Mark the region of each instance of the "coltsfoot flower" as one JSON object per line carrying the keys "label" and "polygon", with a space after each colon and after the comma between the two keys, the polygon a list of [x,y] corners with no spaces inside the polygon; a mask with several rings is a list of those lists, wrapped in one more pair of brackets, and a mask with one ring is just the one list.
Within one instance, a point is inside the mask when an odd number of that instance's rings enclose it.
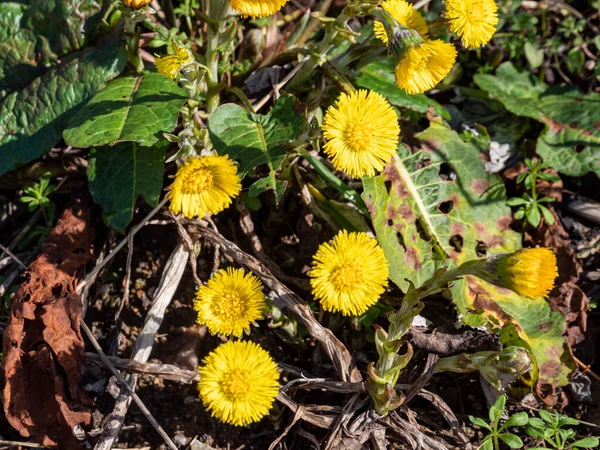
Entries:
{"label": "coltsfoot flower", "polygon": [[491,256],[488,260],[488,270],[495,279],[496,284],[512,290],[522,296],[533,298],[547,295],[553,289],[555,280],[558,275],[557,260],[554,252],[546,248],[533,248],[529,249],[523,249],[513,253]]}
{"label": "coltsfoot flower", "polygon": [[252,322],[261,318],[266,305],[265,297],[262,291],[263,286],[259,279],[251,273],[245,274],[243,270],[229,267],[216,273],[205,285],[200,287],[197,292],[194,308],[198,313],[197,322],[201,325],[206,325],[211,334],[231,335],[239,337],[244,331],[249,329]]}
{"label": "coltsfoot flower", "polygon": [[446,7],[445,16],[449,23],[449,27],[452,32],[457,34],[467,48],[477,48],[489,42],[496,30],[496,26],[498,22],[497,5],[494,0],[445,0]]}
{"label": "coltsfoot flower", "polygon": [[255,343],[244,341],[228,341],[209,354],[204,360],[204,365],[199,368],[200,381],[198,385],[200,396],[204,405],[208,409],[212,416],[226,423],[242,426],[258,421],[268,413],[279,390],[277,366],[267,351]]}
{"label": "coltsfoot flower", "polygon": [[457,52],[454,46],[441,40],[430,40],[424,42],[421,46],[413,47],[406,51],[404,58],[397,64],[395,72],[397,85],[410,94],[419,94],[431,89],[446,77],[452,68],[456,60]]}
{"label": "coltsfoot flower", "polygon": [[123,5],[131,9],[136,9],[134,10],[140,9],[150,4],[152,0],[122,0]]}
{"label": "coltsfoot flower", "polygon": [[210,155],[197,158],[190,156],[178,171],[167,195],[171,201],[170,209],[174,214],[182,213],[186,218],[203,217],[207,214],[215,214],[221,211],[231,204],[233,198],[237,196],[241,189],[241,182],[237,172],[237,168],[232,160],[227,156]]}
{"label": "coltsfoot flower", "polygon": [[369,307],[375,304],[386,288],[389,270],[389,266],[382,249],[374,238],[370,238],[365,232],[352,232],[342,231],[329,243],[322,243],[313,258],[313,266],[309,274],[314,297],[320,301],[325,310],[335,312],[339,311],[346,316],[352,315],[357,316],[367,311]]}
{"label": "coltsfoot flower", "polygon": [[194,61],[194,57],[190,50],[173,42],[173,54],[164,56],[155,55],[156,57],[155,65],[159,73],[169,78],[175,79],[181,70],[187,65]]}
{"label": "coltsfoot flower", "polygon": [[[413,5],[404,0],[386,0],[380,6],[393,17],[397,22],[406,27],[417,31],[422,38],[427,39],[429,31],[428,25],[422,15],[415,9]],[[378,21],[374,21],[374,32],[376,37],[380,39],[386,46],[388,42],[388,36],[382,23]]]}
{"label": "coltsfoot flower", "polygon": [[365,175],[374,176],[376,171],[381,171],[397,151],[400,129],[396,112],[388,102],[378,93],[365,90],[358,90],[348,94],[342,93],[336,103],[328,108],[324,118],[322,128],[324,136],[327,140],[324,146],[325,153],[330,157],[335,168],[344,172],[353,177],[361,177]]}
{"label": "coltsfoot flower", "polygon": [[269,16],[279,11],[287,2],[287,0],[231,0],[231,7],[245,17],[257,18]]}

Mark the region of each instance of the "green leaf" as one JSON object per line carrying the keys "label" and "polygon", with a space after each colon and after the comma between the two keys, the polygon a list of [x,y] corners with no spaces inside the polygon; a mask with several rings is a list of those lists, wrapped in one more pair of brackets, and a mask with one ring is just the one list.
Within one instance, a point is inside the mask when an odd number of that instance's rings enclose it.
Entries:
{"label": "green leaf", "polygon": [[165,140],[152,147],[141,147],[136,143],[130,142],[117,144],[113,147],[100,147],[91,151],[88,171],[89,189],[94,201],[102,207],[105,220],[108,224],[122,233],[132,218],[134,204],[138,196],[143,196],[152,207],[157,205],[163,183],[164,163],[165,150],[168,144]]}
{"label": "green leaf", "polygon": [[508,446],[513,449],[517,449],[522,448],[524,444],[522,440],[517,436],[513,434],[508,433],[498,434],[498,438]]}
{"label": "green leaf", "polygon": [[[480,159],[483,152],[489,149],[489,139],[484,128],[478,126],[479,135],[466,142],[445,124],[434,120],[429,128],[417,136],[421,140],[423,149],[411,155],[404,146],[400,146],[398,153],[380,176],[363,178],[364,193],[363,198],[369,208],[378,239],[390,264],[390,278],[405,292],[408,288],[408,279],[418,287],[432,276],[448,256],[454,264],[478,258],[477,249],[479,243],[487,247],[489,252],[512,251],[520,248],[520,236],[509,228],[511,219],[502,180],[498,176],[487,174]],[[462,301],[459,305],[459,311],[463,314],[467,313]]]}
{"label": "green leaf", "polygon": [[533,227],[537,228],[541,220],[541,214],[539,208],[537,204],[533,204],[530,208],[527,208],[526,212],[526,216],[528,221]]}
{"label": "green leaf", "polygon": [[553,423],[554,419],[554,416],[547,411],[543,410],[538,411],[539,415],[542,419],[543,420],[549,424]]}
{"label": "green leaf", "polygon": [[0,3],[0,60],[0,91],[5,90],[11,91],[23,88],[41,74],[52,61],[82,47],[84,43],[84,22],[101,8],[97,0],[55,0],[35,1],[31,0],[22,2],[8,2]]}
{"label": "green leaf", "polygon": [[492,431],[492,430],[488,423],[487,423],[481,418],[470,416],[469,415],[469,419],[472,424],[479,427]]}
{"label": "green leaf", "polygon": [[126,55],[123,42],[117,41],[113,43],[105,42],[96,48],[89,48],[81,52],[73,54],[63,60],[62,64],[54,67],[42,76],[36,79],[23,90],[11,93],[0,102],[0,175],[43,155],[61,140],[62,131],[70,119],[79,111],[80,107],[84,104],[110,80],[122,71],[126,62]]}
{"label": "green leaf", "polygon": [[585,57],[583,53],[580,48],[572,48],[567,54],[566,63],[567,69],[572,75],[576,75],[580,74],[583,70],[585,62]]}
{"label": "green leaf", "polygon": [[600,94],[593,92],[582,94],[576,87],[550,87],[544,83],[540,83],[532,76],[525,72],[519,72],[512,63],[504,63],[498,68],[496,75],[482,74],[475,75],[474,79],[478,86],[503,103],[508,110],[519,116],[530,117],[543,123],[547,126],[538,138],[536,151],[547,163],[558,171],[570,176],[582,176],[591,171],[600,177],[600,129],[597,125],[600,121]]}
{"label": "green leaf", "polygon": [[515,206],[524,205],[528,203],[526,200],[520,197],[514,197],[509,199],[508,199],[506,203],[509,206]]}
{"label": "green leaf", "polygon": [[356,84],[361,87],[375,91],[382,95],[393,105],[422,113],[426,113],[432,107],[435,114],[444,118],[449,119],[451,115],[439,103],[423,94],[411,95],[399,88],[395,81],[394,62],[392,58],[384,58],[379,61],[374,62],[367,65],[360,69],[360,76],[356,79]]}
{"label": "green leaf", "polygon": [[479,450],[494,450],[492,439],[488,437],[489,438],[484,439],[484,440],[479,448]]}
{"label": "green leaf", "polygon": [[509,427],[524,426],[528,423],[529,419],[527,412],[520,412],[511,416],[503,425],[501,429],[501,430]]}
{"label": "green leaf", "polygon": [[489,418],[491,422],[497,422],[500,418],[505,408],[507,397],[504,395],[500,395],[496,400],[494,404],[490,407],[489,414]]}
{"label": "green leaf", "polygon": [[594,437],[589,437],[582,439],[572,443],[570,447],[579,448],[594,448],[599,446],[600,442],[598,438]]}
{"label": "green leaf", "polygon": [[538,42],[533,42],[527,41],[524,46],[524,52],[531,69],[537,69],[542,65],[544,57],[544,50],[540,48]]}
{"label": "green leaf", "polygon": [[118,142],[133,141],[145,146],[150,146],[163,139],[162,133],[173,131],[177,125],[178,114],[187,98],[186,92],[172,80],[154,72],[145,72],[135,76],[121,77],[112,81],[101,91],[92,98],[70,122],[63,134],[66,143],[74,147],[83,148],[105,145],[113,145]]}
{"label": "green leaf", "polygon": [[525,429],[526,434],[531,437],[538,438],[544,438],[545,434],[545,429],[543,425],[541,426],[535,426],[531,425],[531,421],[535,419],[531,418],[529,422]]}
{"label": "green leaf", "polygon": [[226,104],[221,106],[209,117],[208,128],[211,141],[217,152],[221,155],[228,155],[234,159],[238,159],[240,163],[240,170],[242,177],[250,170],[266,163],[269,169],[268,180],[256,182],[253,191],[249,194],[255,196],[268,189],[274,190],[279,201],[285,187],[280,183],[275,183],[276,178],[275,173],[280,167],[286,153],[283,145],[294,139],[301,130],[303,120],[302,116],[294,112],[294,98],[290,96],[282,96],[275,103],[271,111],[266,115],[254,114],[236,104]]}

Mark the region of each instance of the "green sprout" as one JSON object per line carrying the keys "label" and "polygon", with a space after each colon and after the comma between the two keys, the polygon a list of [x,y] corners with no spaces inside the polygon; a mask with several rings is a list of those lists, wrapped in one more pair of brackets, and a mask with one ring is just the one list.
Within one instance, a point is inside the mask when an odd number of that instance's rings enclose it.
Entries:
{"label": "green sprout", "polygon": [[39,209],[44,219],[45,224],[37,226],[30,232],[20,244],[18,248],[23,248],[29,244],[34,238],[39,237],[39,242],[45,240],[52,228],[55,214],[55,204],[49,199],[49,195],[54,191],[54,186],[50,184],[51,174],[47,171],[41,178],[39,182],[35,183],[31,186],[24,189],[24,194],[20,199],[20,201],[27,204],[30,212]]}
{"label": "green sprout", "polygon": [[479,448],[481,450],[500,450],[500,440],[509,447],[513,449],[523,448],[524,442],[516,435],[507,431],[508,428],[515,427],[521,427],[527,425],[530,416],[525,412],[520,412],[511,416],[500,427],[500,421],[505,408],[506,401],[507,399],[505,395],[500,395],[489,411],[489,425],[484,419],[476,417],[468,416],[472,424],[488,431],[489,433],[483,440]]}
{"label": "green sprout", "polygon": [[580,448],[590,449],[598,447],[600,443],[597,437],[588,437],[572,442],[568,442],[576,437],[576,432],[571,428],[566,427],[579,425],[579,421],[575,419],[561,415],[557,412],[553,413],[543,410],[539,410],[539,418],[531,418],[528,423],[525,430],[528,436],[543,440],[544,446],[531,449],[534,450],[540,450],[546,448],[553,448],[559,450],[568,450]]}
{"label": "green sprout", "polygon": [[519,220],[526,218],[530,225],[537,228],[541,221],[542,217],[550,225],[554,223],[554,218],[551,212],[544,204],[555,202],[557,198],[546,196],[539,197],[536,188],[537,181],[538,179],[550,182],[557,182],[561,180],[556,174],[543,172],[544,169],[548,167],[546,163],[528,158],[526,158],[525,163],[528,169],[517,177],[517,183],[523,182],[525,187],[528,191],[521,197],[516,197],[510,198],[507,202],[508,206],[518,207],[514,215],[515,219]]}

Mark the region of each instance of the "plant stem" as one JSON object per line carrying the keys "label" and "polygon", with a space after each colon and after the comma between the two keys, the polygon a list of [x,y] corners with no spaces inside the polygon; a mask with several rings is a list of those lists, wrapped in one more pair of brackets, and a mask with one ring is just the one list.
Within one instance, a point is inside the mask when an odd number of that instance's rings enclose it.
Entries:
{"label": "plant stem", "polygon": [[205,57],[208,70],[206,77],[207,90],[206,97],[206,112],[209,114],[215,111],[219,105],[220,101],[220,93],[218,67],[219,59],[218,45],[219,41],[219,32],[224,14],[229,2],[220,0],[212,0],[208,3],[209,9],[207,16],[215,22],[208,24],[206,48]]}
{"label": "plant stem", "polygon": [[144,65],[139,50],[139,43],[140,33],[136,28],[138,23],[125,13],[124,18],[124,39],[127,45],[128,57],[129,62],[137,73],[141,73],[144,69]]}
{"label": "plant stem", "polygon": [[326,181],[326,182],[338,192],[343,195],[344,199],[354,204],[362,213],[368,217],[371,217],[368,209],[361,197],[359,193],[352,189],[331,172],[318,158],[312,155],[305,155],[304,157]]}

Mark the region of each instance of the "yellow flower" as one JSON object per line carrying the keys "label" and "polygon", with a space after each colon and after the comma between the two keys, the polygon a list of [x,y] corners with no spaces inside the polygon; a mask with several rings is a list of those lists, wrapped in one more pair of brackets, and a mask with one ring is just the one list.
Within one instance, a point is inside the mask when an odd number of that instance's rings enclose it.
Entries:
{"label": "yellow flower", "polygon": [[320,301],[324,309],[333,312],[340,311],[345,316],[351,315],[358,316],[367,311],[370,306],[374,305],[385,290],[388,278],[389,266],[382,250],[375,239],[371,238],[364,232],[356,232],[350,233],[343,231],[335,237],[331,243],[322,243],[313,259],[313,266],[310,272],[312,290],[314,297]]}
{"label": "yellow flower", "polygon": [[278,383],[279,375],[276,364],[271,357],[269,353],[253,342],[241,341],[228,341],[209,354],[204,360],[204,366],[199,368],[200,381],[198,385],[201,399],[206,408],[210,411],[212,416],[226,423],[241,426],[256,422],[268,413],[278,392],[279,387]]}
{"label": "yellow flower", "polygon": [[210,279],[206,285],[200,287],[197,292],[194,308],[198,313],[197,322],[201,325],[206,325],[211,334],[231,335],[239,337],[244,331],[249,329],[252,322],[261,318],[266,305],[261,283],[259,279],[251,274],[246,274],[240,269],[227,268],[218,272]]}
{"label": "yellow flower", "polygon": [[446,0],[446,9],[445,16],[449,23],[449,27],[451,31],[459,36],[467,48],[477,48],[489,42],[496,30],[496,26],[498,22],[497,5],[494,0]]}
{"label": "yellow flower", "polygon": [[231,7],[238,12],[244,17],[248,17],[257,18],[269,16],[279,11],[287,2],[287,0],[231,0]]}
{"label": "yellow flower", "polygon": [[140,9],[150,4],[152,0],[122,0],[123,5],[131,9]]}
{"label": "yellow flower", "polygon": [[374,176],[376,170],[381,171],[385,165],[397,151],[400,129],[396,112],[386,100],[379,94],[373,91],[359,90],[348,94],[342,93],[336,104],[329,107],[325,115],[322,128],[324,136],[327,140],[324,149],[325,153],[332,158],[332,162],[335,168],[344,172],[353,177],[360,177],[365,175]]}
{"label": "yellow flower", "polygon": [[175,79],[183,67],[184,67],[195,60],[190,50],[184,47],[180,47],[174,41],[173,46],[173,55],[162,56],[155,55],[156,59],[155,64],[159,73],[160,73],[166,77]]}
{"label": "yellow flower", "polygon": [[501,286],[512,290],[520,295],[532,298],[543,296],[547,296],[549,292],[553,289],[555,280],[558,275],[557,262],[556,256],[550,249],[544,248],[534,248],[530,249],[524,249],[513,253],[491,256],[489,266],[491,274],[497,278],[496,281]]}
{"label": "yellow flower", "polygon": [[198,158],[189,157],[178,171],[167,195],[171,201],[170,210],[176,214],[181,213],[188,218],[196,216],[203,217],[207,214],[215,214],[221,211],[231,204],[232,199],[238,195],[241,189],[241,184],[235,164],[226,156],[211,155]]}
{"label": "yellow flower", "polygon": [[[404,0],[386,0],[380,6],[393,17],[397,22],[406,27],[416,31],[425,39],[427,39],[429,30],[426,22],[420,13],[415,9],[413,5]],[[383,43],[387,45],[388,41],[388,37],[383,25],[380,21],[374,21],[374,32],[376,37],[383,41]]]}
{"label": "yellow flower", "polygon": [[455,47],[453,45],[440,40],[425,41],[421,46],[411,48],[405,53],[404,57],[398,64],[395,71],[397,84],[409,94],[417,94],[422,93],[432,88],[445,78],[452,68],[455,62],[457,54]]}

